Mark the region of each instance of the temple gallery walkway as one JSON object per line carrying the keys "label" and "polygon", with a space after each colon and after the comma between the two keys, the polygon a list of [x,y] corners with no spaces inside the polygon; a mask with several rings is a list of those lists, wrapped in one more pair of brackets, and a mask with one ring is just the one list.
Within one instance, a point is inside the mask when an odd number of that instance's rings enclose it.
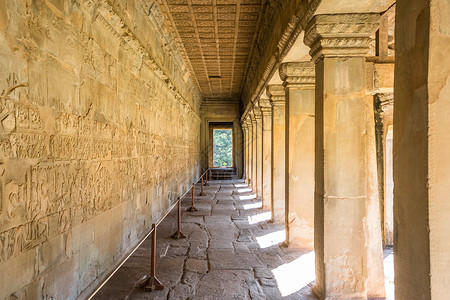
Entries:
{"label": "temple gallery walkway", "polygon": [[268,223],[270,212],[261,209],[261,203],[242,180],[232,181],[212,181],[209,186],[204,188],[205,196],[195,197],[197,212],[186,212],[190,202],[188,196],[183,200],[182,230],[187,235],[187,239],[175,240],[169,237],[176,229],[176,208],[158,228],[157,239],[157,277],[166,285],[163,291],[145,292],[136,286],[140,277],[149,272],[150,260],[151,238],[147,239],[96,295],[93,299],[244,299],[316,299],[311,292],[315,280],[314,267],[314,252],[291,249],[278,246],[284,239],[284,226]]}

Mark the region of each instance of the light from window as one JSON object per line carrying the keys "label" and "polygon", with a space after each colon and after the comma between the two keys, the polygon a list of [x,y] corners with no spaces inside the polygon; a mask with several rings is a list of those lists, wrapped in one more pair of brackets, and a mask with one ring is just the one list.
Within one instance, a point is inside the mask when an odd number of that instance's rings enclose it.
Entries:
{"label": "light from window", "polygon": [[213,158],[215,167],[233,167],[232,160],[232,129],[214,129],[213,133],[214,149],[214,156]]}

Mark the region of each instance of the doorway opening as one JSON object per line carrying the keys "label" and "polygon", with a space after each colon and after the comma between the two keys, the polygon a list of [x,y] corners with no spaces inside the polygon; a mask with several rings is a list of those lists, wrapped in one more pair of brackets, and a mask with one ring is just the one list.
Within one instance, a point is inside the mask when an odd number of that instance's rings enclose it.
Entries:
{"label": "doorway opening", "polygon": [[213,166],[223,168],[229,167],[233,167],[233,134],[232,129],[213,129]]}

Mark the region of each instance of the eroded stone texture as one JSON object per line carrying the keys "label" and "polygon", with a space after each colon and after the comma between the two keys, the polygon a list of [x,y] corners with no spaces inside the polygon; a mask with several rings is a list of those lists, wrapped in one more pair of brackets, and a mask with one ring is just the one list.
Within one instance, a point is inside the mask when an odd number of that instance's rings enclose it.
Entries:
{"label": "eroded stone texture", "polygon": [[396,299],[447,299],[449,294],[450,264],[449,246],[450,242],[450,201],[448,200],[450,181],[448,174],[450,167],[449,131],[450,67],[448,53],[450,46],[450,2],[443,0],[397,1],[397,20],[396,35],[395,104],[394,113],[394,206],[395,284]]}
{"label": "eroded stone texture", "polygon": [[368,52],[372,34],[377,29],[379,14],[344,14],[342,15],[319,15],[314,17],[305,30],[305,43],[311,47],[310,53],[316,64],[315,116],[316,120],[315,131],[316,140],[315,149],[315,210],[314,219],[316,260],[317,292],[324,298],[342,298],[365,299],[369,297],[384,297],[385,293],[383,278],[382,250],[376,165],[375,134],[373,112],[373,98],[367,95],[366,78],[366,65],[364,55]]}
{"label": "eroded stone texture", "polygon": [[157,220],[186,185],[198,174],[199,103],[200,97],[196,87],[186,74],[182,60],[171,39],[164,31],[158,6],[142,1],[110,1],[19,1],[7,0],[0,4],[0,158],[0,298],[15,297],[22,299],[66,299],[85,298],[150,228],[150,223]]}
{"label": "eroded stone texture", "polygon": [[267,94],[270,98],[272,106],[272,217],[274,222],[280,223],[284,222],[285,210],[285,93],[282,85],[269,85],[267,89]]}
{"label": "eroded stone texture", "polygon": [[299,247],[312,249],[314,244],[314,148],[315,137],[314,133],[315,115],[314,107],[315,97],[315,72],[314,63],[310,62],[284,63],[280,68],[280,76],[283,81],[286,97],[286,176],[286,210],[285,214],[286,220],[286,241],[289,246]]}

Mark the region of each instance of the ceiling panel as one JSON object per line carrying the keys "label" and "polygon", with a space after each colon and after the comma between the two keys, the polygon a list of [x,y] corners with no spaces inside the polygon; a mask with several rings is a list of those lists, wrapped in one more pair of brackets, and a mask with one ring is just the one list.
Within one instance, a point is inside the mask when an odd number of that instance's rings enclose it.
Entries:
{"label": "ceiling panel", "polygon": [[177,40],[177,44],[204,98],[209,99],[238,99],[240,96],[250,57],[257,34],[263,8],[262,4],[263,0],[158,0],[164,17],[169,29]]}

